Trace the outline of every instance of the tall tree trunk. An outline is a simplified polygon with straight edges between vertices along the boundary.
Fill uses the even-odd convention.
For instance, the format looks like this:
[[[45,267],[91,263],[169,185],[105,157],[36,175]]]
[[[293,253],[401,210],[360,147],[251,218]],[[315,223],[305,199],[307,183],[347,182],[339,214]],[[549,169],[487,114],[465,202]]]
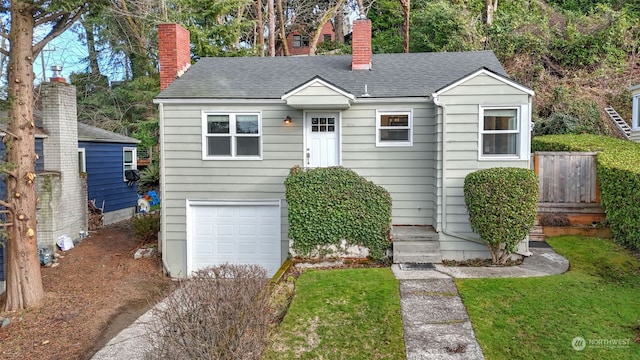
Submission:
[[[11,104],[9,115],[10,121],[7,133],[3,140],[7,149],[7,162],[13,165],[13,169],[5,169],[5,180],[7,188],[7,202],[1,202],[10,212],[6,222],[12,223],[8,227],[6,278],[6,294],[5,311],[12,311],[37,306],[43,302],[44,295],[37,249],[36,224],[36,205],[37,201],[35,185],[35,124],[33,109],[33,60],[36,55],[32,48],[35,23],[33,15],[33,4],[15,0],[11,0],[11,28],[9,36],[11,47],[11,55],[8,65],[8,93]]]
[[[279,23],[280,27],[279,31],[282,44],[284,52],[284,56],[290,56],[290,52],[288,47],[287,36],[285,28],[286,21],[283,10],[282,1],[283,0],[277,0],[277,6],[278,16],[280,20]]]
[[[334,41],[341,44],[344,44],[344,11],[345,10],[341,9],[335,14],[334,23],[334,33],[335,37]]]
[[[319,39],[322,34],[322,29],[327,22],[339,11],[340,11],[345,0],[338,0],[334,6],[327,9],[321,17],[318,22],[316,27],[313,32],[313,35],[309,42],[309,55],[312,56],[316,54],[317,46]]]
[[[260,57],[264,57],[265,53],[264,44],[264,27],[263,10],[262,8],[263,4],[262,0],[256,0],[257,23],[257,32],[256,34],[258,47],[260,48],[258,53]]]
[[[82,21],[81,23],[85,30],[86,35],[88,56],[89,64],[89,70],[90,74],[95,76],[100,75],[100,72],[98,60],[98,55],[95,46],[95,39],[94,30],[93,26],[90,21]]]
[[[498,0],[485,0],[486,20],[486,22],[485,22],[487,26],[491,26],[493,21],[495,11],[497,10],[498,2]]]
[[[269,29],[269,56],[274,58],[275,54],[275,19],[274,0],[267,0],[268,2]]]
[[[366,16],[365,12],[365,8],[364,5],[363,0],[357,0],[358,12],[359,12],[358,14],[359,18],[362,18]]]
[[[409,34],[410,12],[410,0],[400,0],[402,5],[404,18],[403,25],[403,53],[409,53]]]

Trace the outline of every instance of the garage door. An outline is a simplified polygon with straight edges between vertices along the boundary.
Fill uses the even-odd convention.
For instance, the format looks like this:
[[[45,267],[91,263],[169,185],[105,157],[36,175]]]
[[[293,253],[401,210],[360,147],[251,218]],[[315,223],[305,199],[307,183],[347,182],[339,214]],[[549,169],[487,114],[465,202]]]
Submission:
[[[188,273],[206,267],[225,263],[240,264],[257,264],[265,268],[269,276],[273,275],[281,265],[281,236],[280,199],[275,200],[241,201],[189,201],[187,207],[188,234],[187,267]]]

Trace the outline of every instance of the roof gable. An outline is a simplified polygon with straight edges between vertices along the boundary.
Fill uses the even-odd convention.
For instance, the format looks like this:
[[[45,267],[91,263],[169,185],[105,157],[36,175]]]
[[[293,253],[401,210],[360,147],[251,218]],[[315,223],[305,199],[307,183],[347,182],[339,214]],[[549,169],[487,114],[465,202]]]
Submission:
[[[485,75],[517,89],[532,96],[535,94],[533,90],[510,79],[508,77],[497,74],[490,70],[485,68],[482,68],[468,75],[463,77],[452,83],[434,92],[435,95],[441,95],[454,88],[468,81],[481,75]]]
[[[345,109],[351,106],[355,98],[355,96],[317,76],[314,78],[286,93],[280,98],[293,108],[310,109],[324,109],[328,108],[339,109]]]

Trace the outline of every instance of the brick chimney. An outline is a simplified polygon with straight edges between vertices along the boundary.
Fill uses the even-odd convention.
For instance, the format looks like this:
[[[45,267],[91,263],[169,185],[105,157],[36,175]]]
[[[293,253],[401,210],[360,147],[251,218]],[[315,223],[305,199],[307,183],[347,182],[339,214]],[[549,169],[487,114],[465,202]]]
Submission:
[[[372,52],[371,47],[371,21],[368,19],[358,19],[353,21],[352,40],[352,70],[371,70],[372,66],[371,61],[371,56]]]
[[[160,73],[160,89],[161,91],[171,84],[174,80],[182,75],[191,66],[190,55],[190,32],[178,24],[172,23],[164,23],[158,25],[158,38]]]

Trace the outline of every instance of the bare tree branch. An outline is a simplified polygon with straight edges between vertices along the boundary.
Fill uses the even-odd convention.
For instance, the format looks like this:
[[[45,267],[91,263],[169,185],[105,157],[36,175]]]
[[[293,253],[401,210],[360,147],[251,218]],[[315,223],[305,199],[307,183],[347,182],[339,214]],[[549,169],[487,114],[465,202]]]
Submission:
[[[83,8],[78,8],[72,16],[71,13],[66,15],[56,23],[50,32],[41,40],[32,47],[32,51],[33,57],[36,57],[44,47],[45,45],[68,29],[70,27],[77,21],[78,21],[83,13]]]

